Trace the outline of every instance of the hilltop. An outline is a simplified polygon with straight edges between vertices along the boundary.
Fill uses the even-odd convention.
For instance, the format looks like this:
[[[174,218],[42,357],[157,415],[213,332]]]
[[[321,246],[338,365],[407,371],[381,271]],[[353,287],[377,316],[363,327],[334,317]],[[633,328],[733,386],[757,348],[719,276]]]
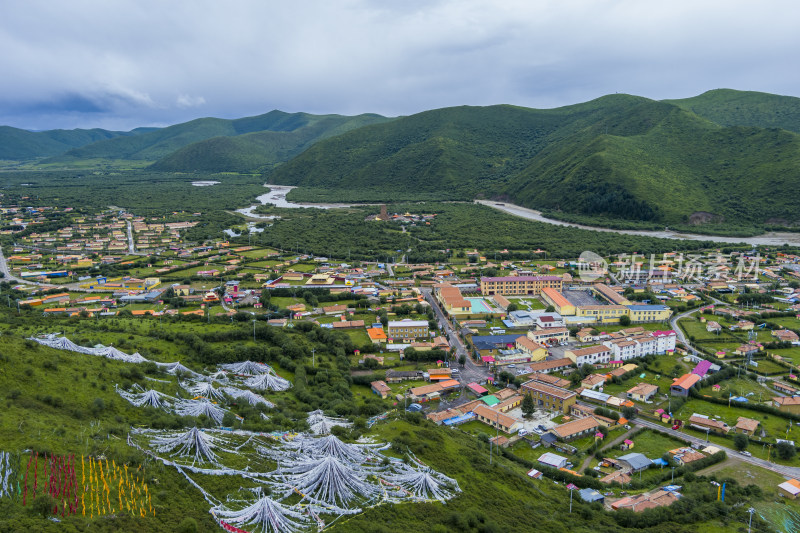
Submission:
[[[131,137],[152,131],[156,128],[138,128],[128,132],[111,131],[102,129],[51,130],[39,132],[35,132],[7,126],[0,126],[0,160],[23,160],[57,155],[74,148],[119,137]]]
[[[795,209],[800,197],[800,98],[721,89],[690,98],[658,101],[626,94],[607,95],[588,102],[551,109],[534,109],[508,105],[480,107],[464,106],[436,109],[394,119],[368,113],[354,117],[273,111],[259,116],[231,120],[204,118],[159,129],[107,132],[103,130],[32,132],[7,128],[0,130],[10,140],[3,145],[6,159],[19,160],[51,154],[39,163],[45,166],[149,166],[139,172],[232,172],[260,174],[270,183],[302,186],[291,194],[294,200],[364,202],[495,199],[542,210],[555,217],[597,224],[700,226],[702,231],[736,230],[759,231],[772,226],[796,226],[800,221]],[[51,155],[67,143],[74,145],[61,155]]]
[[[134,130],[137,134],[122,134],[74,144],[57,151],[53,148],[46,154],[16,152],[10,151],[8,159],[22,159],[43,155],[53,156],[40,162],[45,165],[75,165],[86,160],[155,162],[163,158],[168,158],[158,165],[158,169],[177,171],[207,171],[216,168],[228,171],[230,162],[244,160],[247,164],[235,163],[250,170],[284,160],[317,139],[369,123],[389,120],[378,115],[368,114],[351,117],[336,115],[314,115],[306,113],[290,113],[274,110],[265,114],[237,119],[201,118],[159,129]],[[252,139],[243,139],[239,142],[228,143],[224,138],[242,136],[257,132],[272,132],[256,142],[258,152],[254,157]],[[195,143],[213,140],[183,153],[179,150]],[[241,149],[230,149],[241,145]]]
[[[729,89],[715,89],[691,98],[667,100],[663,102],[671,103],[723,126],[752,126],[764,128],[781,128],[800,134],[800,99],[793,97],[750,91],[740,91]]]
[[[538,110],[507,106],[448,108],[425,112],[357,130],[317,144],[270,174],[270,182],[311,187],[319,200],[319,189],[326,189],[330,200],[374,200],[377,189],[387,198],[413,199],[414,194],[439,194],[441,199],[495,198],[549,211],[670,224],[701,222],[739,222],[791,224],[799,222],[794,210],[800,178],[800,137],[791,131],[747,125],[722,125],[675,104],[627,95],[610,95],[586,103],[549,110]],[[794,104],[798,98],[779,101]]]
[[[337,115],[310,115],[303,112],[285,116],[283,122],[272,124],[263,130],[234,136],[219,136],[187,145],[157,161],[151,168],[162,171],[199,171],[203,172],[248,171],[271,169],[274,165],[287,161],[316,142],[369,124],[379,123],[390,120],[379,115],[371,114],[364,114],[352,117]]]

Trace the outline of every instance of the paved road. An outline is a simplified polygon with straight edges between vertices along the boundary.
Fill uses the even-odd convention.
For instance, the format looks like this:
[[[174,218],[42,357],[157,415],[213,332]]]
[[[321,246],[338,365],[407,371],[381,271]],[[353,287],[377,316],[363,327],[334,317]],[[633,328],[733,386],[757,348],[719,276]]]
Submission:
[[[20,282],[21,280],[11,275],[8,269],[7,263],[5,258],[3,254],[2,248],[0,246],[0,270],[4,275],[3,280],[8,281],[13,281]]]
[[[699,311],[700,307],[677,315],[673,315],[670,321],[671,328],[676,332],[677,339],[685,345],[692,353],[696,355],[698,353],[696,349],[691,345],[688,339],[684,333],[680,328],[678,324],[678,320],[689,316]]]
[[[130,221],[127,221],[128,246],[129,255],[130,254],[135,254],[136,252],[135,253],[134,241],[132,231],[132,225]]]
[[[692,346],[684,333],[680,328],[677,320],[688,317],[706,307],[706,304],[697,308],[685,312],[678,315],[674,315],[670,320],[671,327],[676,333],[677,338],[694,354],[698,354],[697,350]],[[712,297],[708,297],[714,302],[714,305],[727,305],[726,303]]]
[[[420,290],[426,300],[431,306],[451,345],[456,350],[455,354],[456,362],[461,355],[466,356],[466,364],[464,368],[460,370],[457,379],[463,384],[474,382],[480,383],[488,378],[490,374],[487,368],[480,366],[475,363],[451,324],[447,319],[433,296],[430,288],[421,288]]]
[[[730,457],[734,457],[738,460],[773,471],[781,475],[791,478],[798,478],[800,475],[800,467],[790,467],[777,464],[755,457],[747,457],[731,449],[716,443],[707,443],[705,439],[701,438],[660,425],[654,422],[637,418],[632,422],[637,426],[649,428],[696,444],[705,445],[710,444],[726,452]]]

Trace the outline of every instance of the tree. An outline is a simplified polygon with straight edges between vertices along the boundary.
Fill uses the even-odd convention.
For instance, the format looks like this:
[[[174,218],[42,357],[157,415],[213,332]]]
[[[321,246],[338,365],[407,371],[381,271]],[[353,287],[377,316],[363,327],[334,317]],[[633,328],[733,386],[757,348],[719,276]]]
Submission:
[[[519,309],[518,305],[514,303],[510,303],[506,309],[506,312],[509,313],[516,311]]]
[[[550,313],[555,312],[555,307],[551,305],[546,308],[545,312]]]
[[[626,315],[622,315],[624,316],[621,316],[619,321],[620,325],[624,326],[628,326],[632,323],[631,322],[630,316]]]
[[[749,443],[749,439],[747,435],[743,433],[737,433],[734,437],[733,442],[734,440],[734,445],[738,451],[742,451],[746,449]]]
[[[635,417],[637,412],[636,408],[628,406],[622,408],[622,414],[626,419],[631,419]]]
[[[461,367],[464,367],[466,363],[466,355],[462,354],[461,354],[458,359],[458,362]]]
[[[504,370],[505,371],[500,372],[498,376],[499,380],[505,382],[506,384],[507,385],[514,380],[514,375],[509,372]]]
[[[795,446],[787,442],[781,442],[776,445],[776,450],[779,457],[784,460],[789,460],[793,458],[796,454],[796,450]]]
[[[521,406],[522,411],[525,417],[526,418],[530,418],[535,410],[535,403],[531,394],[525,394]]]

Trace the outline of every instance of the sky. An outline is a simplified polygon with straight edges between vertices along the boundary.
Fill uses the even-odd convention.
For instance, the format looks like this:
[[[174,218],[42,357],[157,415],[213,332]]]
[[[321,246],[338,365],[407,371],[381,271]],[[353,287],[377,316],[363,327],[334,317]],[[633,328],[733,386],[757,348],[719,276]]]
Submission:
[[[315,113],[405,115],[447,106],[507,104],[544,108],[573,104],[617,92],[659,99],[690,97],[718,87],[800,96],[800,69],[796,57],[800,44],[800,3],[795,0],[726,1],[572,0],[545,1],[411,0],[329,0],[325,1],[213,0],[2,0],[0,10],[0,124],[33,130],[101,127],[116,130],[173,124],[201,117],[235,118],[261,114],[274,109]]]

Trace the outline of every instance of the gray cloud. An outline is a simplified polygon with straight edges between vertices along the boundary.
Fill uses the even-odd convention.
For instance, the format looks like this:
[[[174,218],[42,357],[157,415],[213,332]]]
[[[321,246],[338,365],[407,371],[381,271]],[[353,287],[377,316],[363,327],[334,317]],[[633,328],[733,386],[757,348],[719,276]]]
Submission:
[[[269,3],[255,0],[162,2],[154,0],[119,0],[115,2],[32,0],[0,3],[0,72],[4,72],[0,103],[0,123],[34,129],[61,127],[107,127],[115,129],[168,124],[203,116],[237,117],[258,114],[277,108],[288,111],[407,114],[442,106],[506,103],[535,107],[566,105],[619,91],[660,99],[690,96],[713,88],[726,87],[800,96],[800,75],[793,56],[800,43],[794,24],[800,17],[800,4],[792,1],[643,2],[639,0],[505,1],[454,0],[398,2],[355,0]]]

